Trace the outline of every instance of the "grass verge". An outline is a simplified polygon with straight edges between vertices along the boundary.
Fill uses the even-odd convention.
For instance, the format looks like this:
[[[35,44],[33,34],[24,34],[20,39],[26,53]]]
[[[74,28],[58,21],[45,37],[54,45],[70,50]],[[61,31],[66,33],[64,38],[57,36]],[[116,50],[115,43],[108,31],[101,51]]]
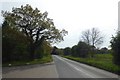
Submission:
[[[42,64],[50,62],[54,61],[53,60],[51,54],[50,56],[46,56],[40,59],[36,59],[32,61],[13,61],[9,63],[2,64],[2,67],[7,67],[18,66],[29,65],[38,64]]]
[[[110,72],[115,73],[120,75],[120,67],[114,64],[113,65],[112,58],[113,58],[111,54],[98,54],[93,58],[82,58],[70,56],[62,56],[64,57],[72,60],[86,64],[88,64],[88,65],[96,67],[102,69],[106,70]]]

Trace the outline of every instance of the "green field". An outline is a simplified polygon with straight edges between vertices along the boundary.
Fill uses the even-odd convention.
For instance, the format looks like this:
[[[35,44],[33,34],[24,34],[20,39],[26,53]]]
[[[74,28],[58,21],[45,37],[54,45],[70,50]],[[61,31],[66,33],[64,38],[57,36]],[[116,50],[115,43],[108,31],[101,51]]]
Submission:
[[[47,63],[53,61],[52,56],[50,55],[48,56],[46,56],[40,59],[36,59],[32,61],[15,61],[3,64],[1,65],[4,67],[8,67],[10,63],[12,67],[13,66],[21,66],[26,65],[39,64]]]
[[[111,72],[118,74],[120,74],[120,67],[119,67],[113,63],[113,56],[110,54],[96,54],[94,58],[82,58],[70,56],[63,56],[66,58],[77,61],[78,62],[84,63],[89,65],[97,67]]]

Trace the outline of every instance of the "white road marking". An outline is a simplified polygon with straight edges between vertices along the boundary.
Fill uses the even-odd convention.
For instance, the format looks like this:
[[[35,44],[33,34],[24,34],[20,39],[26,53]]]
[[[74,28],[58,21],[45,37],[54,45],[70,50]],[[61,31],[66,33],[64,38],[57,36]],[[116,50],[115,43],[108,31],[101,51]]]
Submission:
[[[69,65],[76,70],[82,72],[83,73],[91,78],[96,78],[94,77],[89,74],[88,74],[81,70],[76,66],[72,64],[71,64],[60,57],[56,56],[54,56],[68,64]]]
[[[84,64],[80,64],[77,62],[64,58],[63,59],[77,64],[81,66],[83,66],[89,69],[94,70],[103,74],[107,76],[109,76],[112,78],[118,78],[118,75],[114,74],[104,70],[96,68],[97,67],[89,66]],[[93,76],[95,76],[99,78],[101,76],[94,75],[93,73]],[[101,78],[103,78],[102,76]],[[106,77],[108,78],[110,77]]]

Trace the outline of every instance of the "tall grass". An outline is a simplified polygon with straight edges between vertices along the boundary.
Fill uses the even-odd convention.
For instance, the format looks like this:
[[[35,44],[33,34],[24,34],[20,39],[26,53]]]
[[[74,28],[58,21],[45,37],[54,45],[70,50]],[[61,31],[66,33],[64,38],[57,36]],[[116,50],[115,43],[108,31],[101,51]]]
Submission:
[[[96,54],[94,58],[84,58],[69,56],[63,56],[66,58],[70,59],[83,63],[93,66],[106,70],[117,74],[120,74],[120,67],[114,64],[113,61],[113,56],[110,54]]]

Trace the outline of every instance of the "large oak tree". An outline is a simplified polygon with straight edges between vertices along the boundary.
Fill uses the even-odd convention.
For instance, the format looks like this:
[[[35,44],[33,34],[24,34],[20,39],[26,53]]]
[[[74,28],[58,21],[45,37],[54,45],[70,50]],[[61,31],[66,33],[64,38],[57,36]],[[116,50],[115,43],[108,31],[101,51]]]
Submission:
[[[28,5],[23,6],[23,5],[19,8],[14,8],[13,7],[12,12],[2,11],[3,16],[7,22],[8,23],[10,24],[8,25],[12,27],[10,28],[16,28],[26,36],[30,45],[29,44],[29,49],[31,57],[31,59],[34,59],[34,53],[37,48],[41,45],[43,41],[47,41],[51,43],[55,43],[58,42],[63,41],[63,35],[64,37],[67,33],[68,32],[64,30],[64,29],[60,31],[61,30],[56,29],[55,25],[54,24],[53,20],[47,17],[48,15],[48,13],[46,12],[42,13],[38,8],[33,9],[30,5],[26,4]]]

